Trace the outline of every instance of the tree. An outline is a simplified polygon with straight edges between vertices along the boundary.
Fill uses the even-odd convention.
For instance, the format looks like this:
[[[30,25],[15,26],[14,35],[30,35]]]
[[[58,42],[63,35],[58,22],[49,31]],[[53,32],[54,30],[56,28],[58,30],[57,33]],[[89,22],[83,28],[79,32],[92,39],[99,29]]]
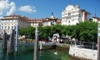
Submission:
[[[73,38],[75,38],[79,40],[91,41],[96,42],[97,40],[97,23],[96,22],[88,21],[84,21],[86,22],[81,22],[76,25],[70,25],[72,26],[68,25],[70,26],[64,25],[56,25],[41,27],[39,27],[39,37],[44,39],[48,40],[48,37],[52,37],[54,35],[52,34],[58,33],[60,36],[61,38],[62,33],[64,35],[68,35],[72,37]],[[36,36],[35,35],[35,28],[31,27],[27,28],[23,28],[19,30],[19,34],[22,35],[26,35],[32,37]]]
[[[34,38],[35,34],[35,28],[33,27],[29,27],[27,28],[23,28],[19,30],[19,34],[21,35],[25,35],[29,37],[30,38]]]
[[[53,36],[53,34],[58,33],[61,37],[62,33],[62,29],[64,29],[64,26],[60,25],[54,25],[50,27],[51,29],[51,36]]]
[[[82,22],[76,25],[77,27],[75,36],[76,34],[78,39],[79,38],[80,40],[84,40],[87,41],[85,40],[92,41],[96,42],[97,38],[97,23],[96,22],[88,21],[84,21],[86,22]],[[77,35],[77,33],[78,33],[78,34]]]
[[[44,27],[40,27],[39,30],[39,36],[43,39],[48,39],[48,38],[50,35],[50,26],[46,26]]]

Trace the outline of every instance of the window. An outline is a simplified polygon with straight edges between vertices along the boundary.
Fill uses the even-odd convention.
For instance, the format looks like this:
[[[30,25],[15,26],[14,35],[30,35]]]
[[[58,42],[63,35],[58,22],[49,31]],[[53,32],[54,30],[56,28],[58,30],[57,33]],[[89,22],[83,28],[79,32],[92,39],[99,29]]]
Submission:
[[[13,25],[12,28],[13,30]]]
[[[10,29],[10,26],[8,26],[8,29]]]
[[[12,22],[12,20],[9,21]]]
[[[70,21],[69,22],[70,24]]]
[[[68,13],[68,16],[71,16],[71,13]]]
[[[3,29],[6,29],[6,25],[5,28]]]
[[[81,17],[81,14],[79,14],[79,17]]]

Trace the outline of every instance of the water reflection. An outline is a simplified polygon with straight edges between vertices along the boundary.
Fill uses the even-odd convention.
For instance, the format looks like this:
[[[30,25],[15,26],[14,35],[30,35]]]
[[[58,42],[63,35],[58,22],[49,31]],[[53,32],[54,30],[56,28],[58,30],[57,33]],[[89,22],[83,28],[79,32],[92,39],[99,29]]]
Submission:
[[[1,60],[33,60],[33,47],[20,46],[20,51],[17,53],[19,54],[9,55],[5,52],[2,51],[2,46],[1,45],[2,45],[0,41],[0,59]],[[68,55],[68,54],[58,51],[57,50],[57,54],[54,54],[55,50],[52,50],[48,49],[50,50],[46,50],[40,51],[38,53],[38,60],[72,60]]]

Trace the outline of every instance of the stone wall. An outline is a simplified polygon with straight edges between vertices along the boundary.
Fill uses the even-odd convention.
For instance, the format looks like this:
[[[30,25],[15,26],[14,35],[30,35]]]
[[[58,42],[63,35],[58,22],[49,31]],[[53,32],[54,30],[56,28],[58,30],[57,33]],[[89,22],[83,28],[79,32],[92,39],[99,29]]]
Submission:
[[[70,46],[69,53],[69,55],[80,58],[84,58],[88,60],[97,60],[97,50],[88,49],[76,47],[74,46]]]
[[[61,51],[67,53],[69,52],[69,45],[67,44],[58,44],[60,43],[56,44],[57,46],[56,45],[56,50]]]

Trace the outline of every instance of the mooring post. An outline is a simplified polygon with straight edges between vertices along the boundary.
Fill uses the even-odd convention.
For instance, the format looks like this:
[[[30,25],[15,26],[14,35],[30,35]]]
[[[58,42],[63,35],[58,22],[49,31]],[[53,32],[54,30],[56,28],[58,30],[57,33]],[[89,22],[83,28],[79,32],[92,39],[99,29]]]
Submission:
[[[15,28],[16,34],[15,42],[15,46],[14,49],[15,47],[15,52],[18,52],[18,26],[17,24]]]
[[[12,52],[13,53],[14,53],[14,49],[15,43],[15,30],[13,28],[12,33],[12,37],[11,44],[12,48],[11,46]]]
[[[97,60],[100,60],[100,37],[98,37],[98,41],[97,48],[98,52],[97,53]]]
[[[12,28],[12,32],[10,36],[10,40],[8,41],[8,45],[6,46],[8,46],[7,50],[8,54],[13,54],[14,52],[14,43],[15,45],[14,40],[15,35],[14,34],[15,32]]]
[[[6,51],[7,49],[7,34],[5,30],[4,29],[3,36],[3,44],[2,45],[3,51]]]
[[[42,41],[39,42],[40,48],[41,51],[42,49]]]
[[[100,22],[98,22],[98,30],[97,41],[97,52],[98,50],[97,55],[97,60],[100,60]]]
[[[34,59],[32,60],[38,60],[37,56],[38,58],[38,27],[37,25],[35,32],[35,39],[34,52]]]

